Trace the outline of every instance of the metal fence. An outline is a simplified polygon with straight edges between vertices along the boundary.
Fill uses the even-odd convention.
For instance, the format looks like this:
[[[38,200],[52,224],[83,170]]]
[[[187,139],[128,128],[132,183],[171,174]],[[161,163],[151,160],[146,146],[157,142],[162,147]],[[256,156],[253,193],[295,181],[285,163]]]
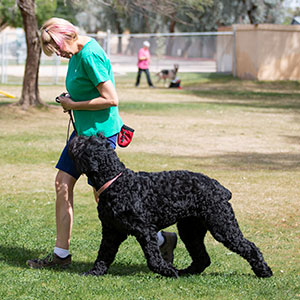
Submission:
[[[157,72],[162,69],[172,69],[174,64],[179,64],[179,72],[221,72],[232,73],[234,69],[234,36],[233,32],[208,32],[161,34],[121,34],[123,35],[112,34],[108,32],[100,34],[89,35],[97,40],[101,46],[105,49],[110,58],[115,75],[119,75],[137,71],[137,56],[138,50],[142,47],[145,40],[150,42],[151,63],[150,68],[150,72]],[[23,77],[26,58],[26,45],[24,33],[22,29],[17,29],[12,31],[0,33],[0,57],[1,83],[21,83]],[[42,54],[39,76],[39,80],[40,84],[64,84],[65,77],[67,69],[67,60],[56,56],[48,57]]]

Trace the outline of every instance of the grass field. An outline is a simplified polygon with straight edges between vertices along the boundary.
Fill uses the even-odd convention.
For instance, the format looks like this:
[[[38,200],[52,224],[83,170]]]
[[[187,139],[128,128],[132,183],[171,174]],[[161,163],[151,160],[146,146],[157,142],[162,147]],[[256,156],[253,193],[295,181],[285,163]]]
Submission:
[[[54,190],[55,164],[65,143],[68,117],[54,101],[55,96],[64,91],[64,86],[40,86],[40,92],[48,107],[23,111],[16,106],[8,105],[15,100],[0,97],[0,299],[100,299],[115,300],[240,299],[300,299],[300,230],[300,213],[299,209],[300,189],[300,82],[253,82],[236,80],[229,76],[206,74],[181,74],[183,90],[165,88],[161,85],[152,90],[146,87],[144,77],[142,87],[133,89],[135,73],[116,78],[117,88],[120,100],[120,111],[124,122],[136,130],[133,142],[128,148],[116,150],[129,169],[155,171],[177,169],[186,169],[202,172],[216,179],[232,191],[233,195],[231,202],[244,235],[259,247],[274,273],[273,277],[259,280],[252,272],[247,262],[218,243],[208,234],[206,238],[207,249],[213,263],[200,275],[176,279],[164,278],[149,271],[138,243],[131,236],[121,245],[115,261],[106,276],[97,278],[79,276],[82,272],[89,269],[96,257],[101,237],[101,228],[91,190],[83,176],[79,181],[75,191],[75,214],[71,245],[73,265],[65,270],[31,270],[24,265],[27,259],[43,256],[53,249],[55,242],[55,194]],[[174,254],[177,268],[185,268],[190,262],[190,258],[180,240]],[[21,86],[0,85],[0,89],[21,96]],[[178,230],[173,226],[167,230]]]

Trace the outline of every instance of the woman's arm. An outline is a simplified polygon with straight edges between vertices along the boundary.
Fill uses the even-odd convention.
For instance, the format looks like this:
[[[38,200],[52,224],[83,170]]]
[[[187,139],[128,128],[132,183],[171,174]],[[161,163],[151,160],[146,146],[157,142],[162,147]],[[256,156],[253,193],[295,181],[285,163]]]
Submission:
[[[149,58],[149,51],[148,53],[146,52],[145,51],[143,48],[141,48],[138,53],[138,59],[139,61],[148,60]]]
[[[142,60],[147,60],[149,58],[145,56],[142,56],[140,57],[139,58],[140,62]]]
[[[107,80],[109,81],[102,82],[97,85],[97,88],[101,96],[97,98],[95,98],[91,100],[75,102],[71,98],[62,96],[59,97],[60,102],[64,110],[64,111],[75,110],[102,110],[110,107],[117,106],[118,106],[118,98],[116,90],[111,80]]]

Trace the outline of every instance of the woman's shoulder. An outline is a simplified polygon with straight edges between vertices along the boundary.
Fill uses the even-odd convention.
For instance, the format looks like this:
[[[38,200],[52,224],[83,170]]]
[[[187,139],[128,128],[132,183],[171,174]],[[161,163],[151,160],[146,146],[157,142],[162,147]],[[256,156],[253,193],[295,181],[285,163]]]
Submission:
[[[93,61],[97,60],[104,61],[109,60],[108,57],[103,49],[95,39],[91,39],[85,46],[82,50],[83,50],[81,54],[81,60],[86,61],[88,61],[93,60]]]
[[[92,54],[101,56],[105,56],[106,55],[104,50],[96,40],[92,38],[90,38],[90,39],[85,45],[82,50],[82,56],[87,56]]]

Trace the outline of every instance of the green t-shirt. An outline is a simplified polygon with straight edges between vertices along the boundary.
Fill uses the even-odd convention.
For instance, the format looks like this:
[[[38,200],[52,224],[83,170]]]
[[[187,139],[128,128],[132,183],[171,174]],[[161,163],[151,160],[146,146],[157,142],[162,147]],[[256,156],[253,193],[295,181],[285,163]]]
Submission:
[[[79,52],[70,58],[68,68],[66,79],[66,88],[71,97],[75,101],[87,101],[101,96],[96,87],[99,83],[111,80],[114,86],[115,83],[110,61],[102,48],[95,39],[91,39]],[[102,132],[107,137],[117,134],[120,130],[123,124],[118,111],[118,107],[111,107],[103,110],[83,110],[73,111],[77,131],[79,135],[90,136]]]

